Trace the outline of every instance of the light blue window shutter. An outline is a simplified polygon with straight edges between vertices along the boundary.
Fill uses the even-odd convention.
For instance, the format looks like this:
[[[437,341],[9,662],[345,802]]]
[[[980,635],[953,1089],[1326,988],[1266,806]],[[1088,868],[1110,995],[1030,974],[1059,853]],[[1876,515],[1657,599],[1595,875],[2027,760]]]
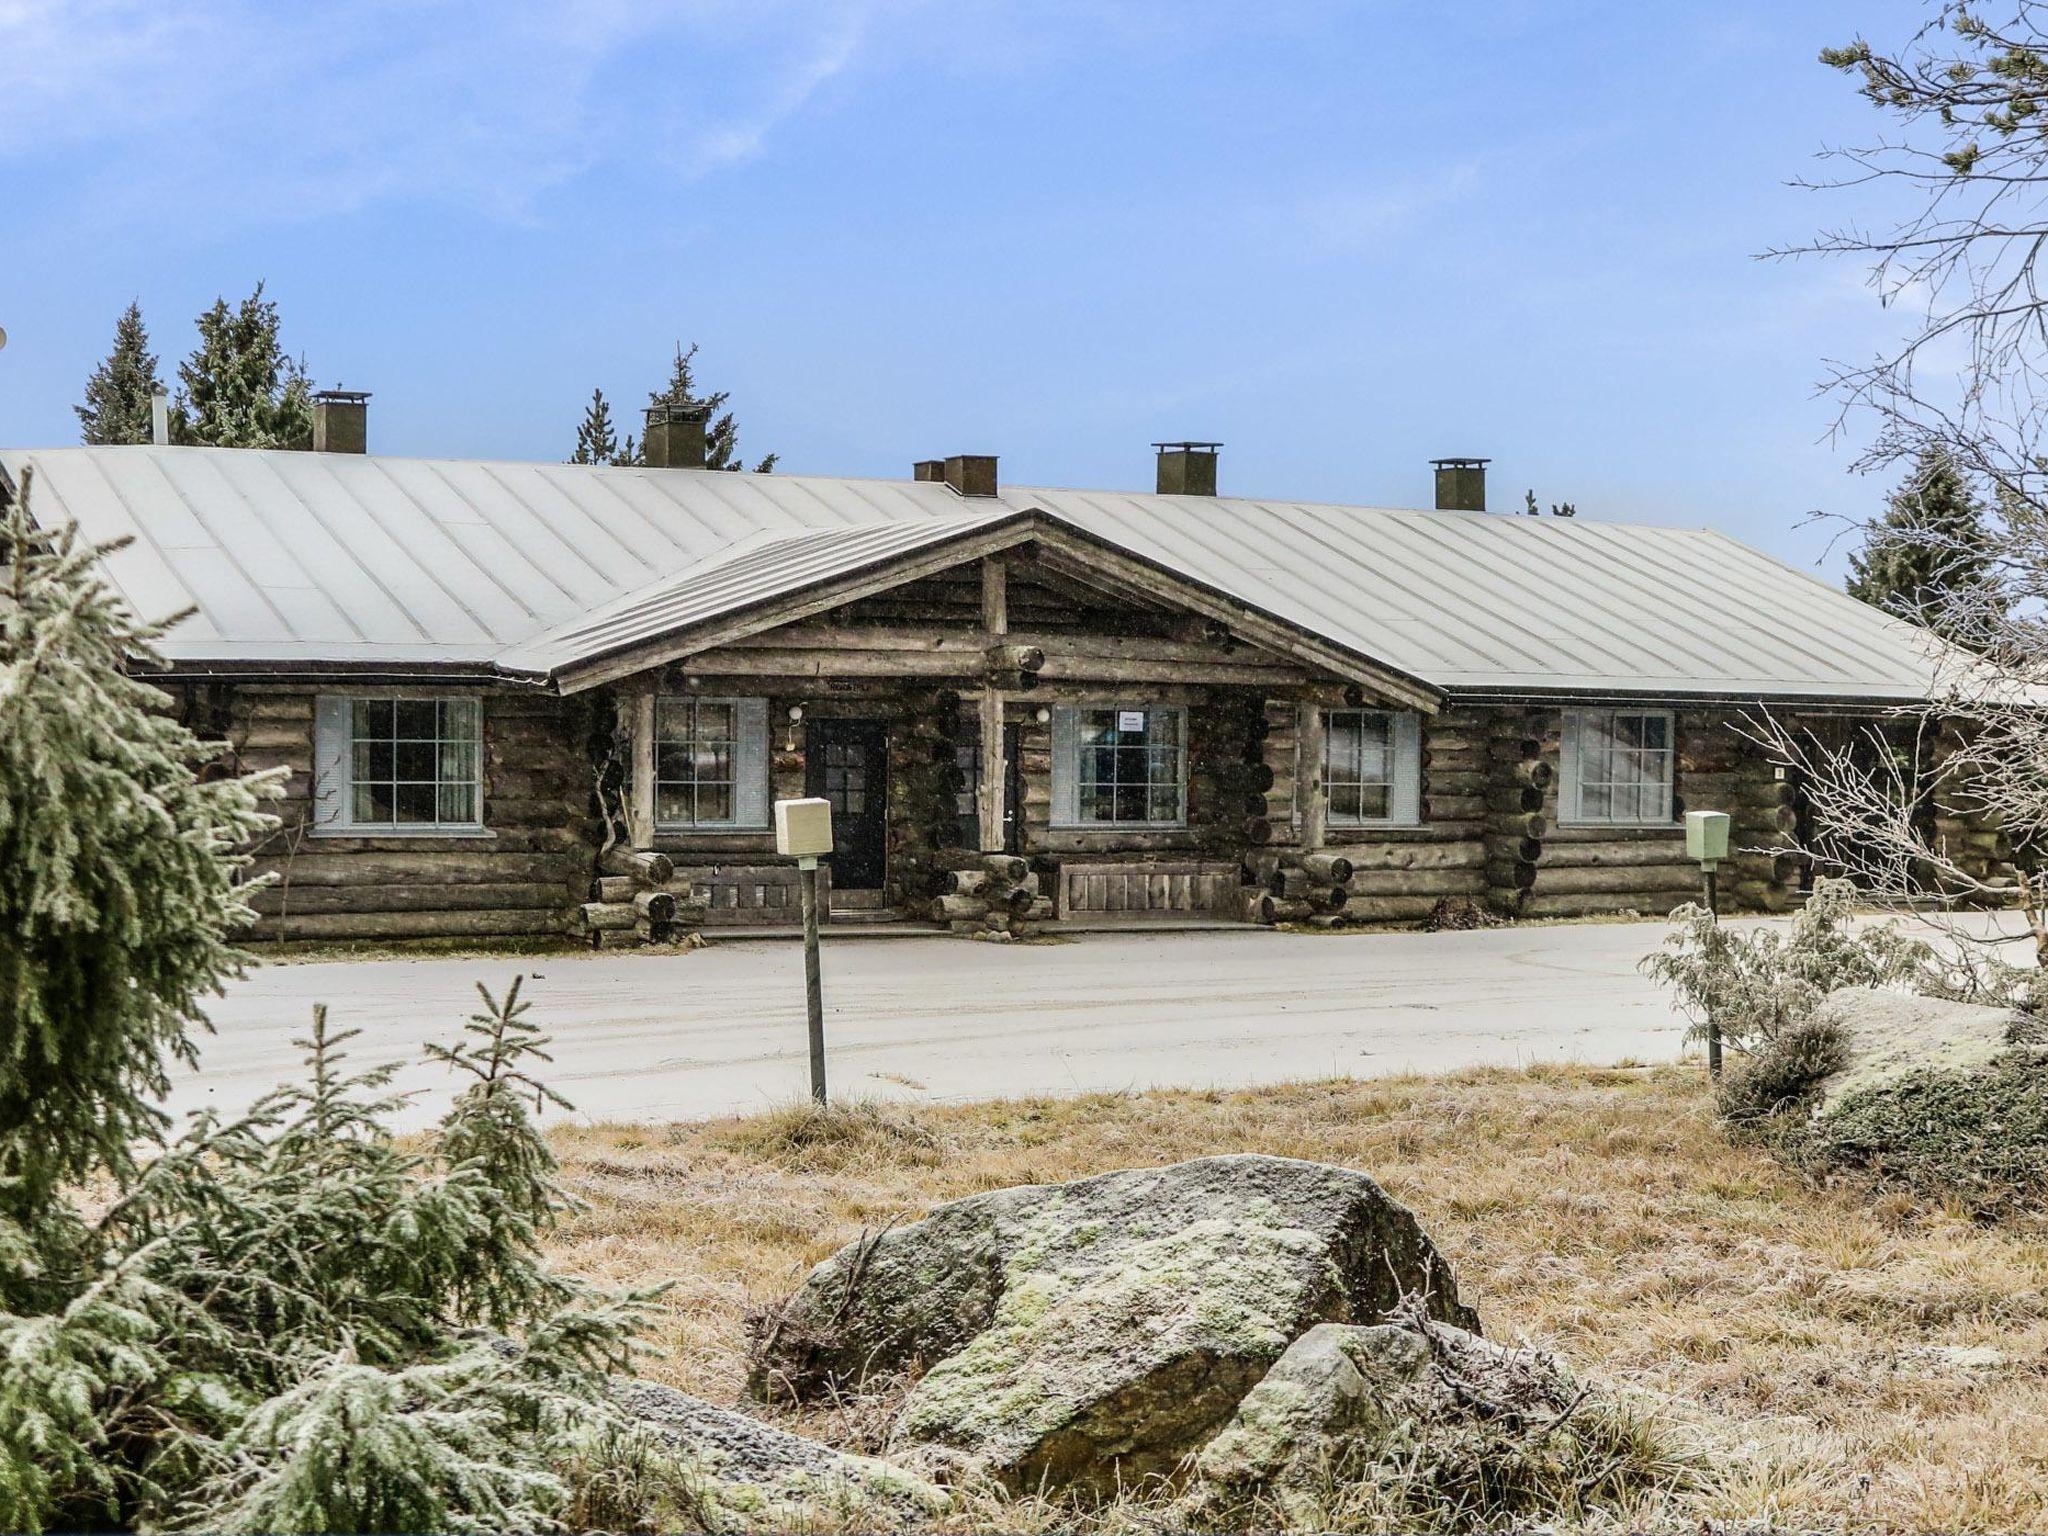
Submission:
[[[735,823],[741,827],[756,828],[769,825],[770,763],[766,698],[736,700],[737,741],[735,763]]]
[[[1560,822],[1571,822],[1580,819],[1580,738],[1583,716],[1579,711],[1565,710],[1561,717],[1558,815]]]
[[[1392,781],[1389,802],[1390,821],[1413,826],[1421,821],[1421,716],[1412,712],[1398,712],[1391,716],[1392,753]]]
[[[1078,769],[1079,765],[1079,733],[1078,712],[1073,707],[1057,706],[1053,710],[1052,733],[1052,821],[1054,826],[1073,826],[1079,823]]]
[[[338,695],[318,695],[315,708],[312,798],[312,822],[317,828],[352,825],[352,720],[351,699]]]

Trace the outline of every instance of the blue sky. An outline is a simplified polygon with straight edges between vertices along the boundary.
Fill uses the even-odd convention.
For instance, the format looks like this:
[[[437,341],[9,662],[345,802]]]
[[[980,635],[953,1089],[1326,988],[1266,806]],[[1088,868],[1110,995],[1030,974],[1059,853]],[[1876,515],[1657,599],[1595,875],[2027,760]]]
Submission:
[[[788,471],[903,476],[917,457],[994,451],[1009,482],[1149,488],[1153,438],[1222,438],[1225,492],[1426,505],[1431,456],[1491,455],[1495,505],[1570,498],[1589,516],[1718,526],[1806,566],[1823,560],[1830,532],[1800,523],[1813,510],[1864,516],[1881,500],[1811,389],[1827,358],[1863,358],[1897,329],[1850,267],[1753,260],[1854,210],[1788,187],[1822,145],[1870,137],[1875,116],[1815,53],[1858,32],[1896,41],[1926,13],[1908,3],[1234,3],[1199,0],[608,3],[143,4],[120,0],[0,0],[0,327],[0,440],[23,445],[75,441],[71,406],[129,297],[139,297],[168,374],[203,306],[266,280],[318,382],[372,390],[372,447],[391,454],[564,458],[592,385],[631,408],[661,381],[675,339],[699,341],[702,377],[733,392],[746,452],[779,451]]]

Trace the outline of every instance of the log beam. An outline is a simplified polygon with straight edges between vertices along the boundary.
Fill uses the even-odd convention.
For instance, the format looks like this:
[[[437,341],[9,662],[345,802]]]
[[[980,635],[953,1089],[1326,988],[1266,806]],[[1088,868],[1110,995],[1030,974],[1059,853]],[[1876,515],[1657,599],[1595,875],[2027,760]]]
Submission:
[[[989,853],[1003,852],[1004,795],[1003,718],[1003,693],[992,685],[983,687],[979,708],[980,760],[981,767],[977,800],[981,852]]]
[[[622,710],[629,712],[628,726],[632,752],[631,794],[628,817],[628,832],[634,847],[645,850],[652,847],[655,829],[655,694],[650,686],[627,697],[621,704]]]
[[[1328,790],[1324,768],[1326,723],[1324,710],[1320,704],[1308,703],[1302,706],[1299,740],[1301,771],[1306,775],[1302,827],[1302,846],[1308,850],[1319,850],[1325,845],[1328,813]]]

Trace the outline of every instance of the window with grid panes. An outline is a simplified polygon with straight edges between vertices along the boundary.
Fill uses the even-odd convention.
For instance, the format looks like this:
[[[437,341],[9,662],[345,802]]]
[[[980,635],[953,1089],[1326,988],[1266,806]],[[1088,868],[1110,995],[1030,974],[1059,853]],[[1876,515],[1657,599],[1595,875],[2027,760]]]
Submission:
[[[1673,813],[1673,717],[1667,710],[1583,709],[1567,711],[1564,718],[1564,772],[1560,790],[1562,819],[1575,824],[1657,826],[1671,822]]]
[[[658,825],[685,827],[732,825],[736,822],[740,745],[739,705],[737,701],[665,696],[657,700],[655,715],[655,816]]]
[[[341,819],[354,828],[477,827],[481,822],[479,702],[473,698],[353,698],[348,701],[348,781]]]
[[[1077,820],[1087,824],[1135,826],[1177,826],[1185,823],[1185,712],[1177,708],[1085,708],[1078,711]]]
[[[1327,796],[1327,820],[1334,824],[1356,824],[1389,820],[1392,814],[1395,771],[1392,715],[1381,711],[1333,711],[1326,717],[1324,779]]]

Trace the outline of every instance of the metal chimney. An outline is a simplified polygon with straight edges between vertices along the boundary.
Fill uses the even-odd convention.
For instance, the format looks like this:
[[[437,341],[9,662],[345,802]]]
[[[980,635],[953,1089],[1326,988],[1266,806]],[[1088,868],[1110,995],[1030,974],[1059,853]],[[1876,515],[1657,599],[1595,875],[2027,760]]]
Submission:
[[[1218,457],[1221,443],[1213,441],[1154,442],[1157,457],[1155,490],[1160,494],[1203,495],[1213,497],[1217,494]]]
[[[1486,510],[1486,468],[1490,459],[1471,457],[1452,457],[1432,460],[1435,471],[1435,507],[1439,510],[1473,511],[1482,512]]]
[[[660,402],[646,407],[642,452],[647,467],[702,469],[706,467],[708,450],[707,429],[711,414],[710,406],[696,402],[684,403]]]
[[[334,389],[316,392],[312,397],[313,417],[312,447],[315,452],[361,454],[367,453],[367,402],[370,397],[368,392]]]
[[[169,398],[166,392],[159,388],[151,394],[151,441],[154,446],[165,446],[170,443],[168,414]]]

